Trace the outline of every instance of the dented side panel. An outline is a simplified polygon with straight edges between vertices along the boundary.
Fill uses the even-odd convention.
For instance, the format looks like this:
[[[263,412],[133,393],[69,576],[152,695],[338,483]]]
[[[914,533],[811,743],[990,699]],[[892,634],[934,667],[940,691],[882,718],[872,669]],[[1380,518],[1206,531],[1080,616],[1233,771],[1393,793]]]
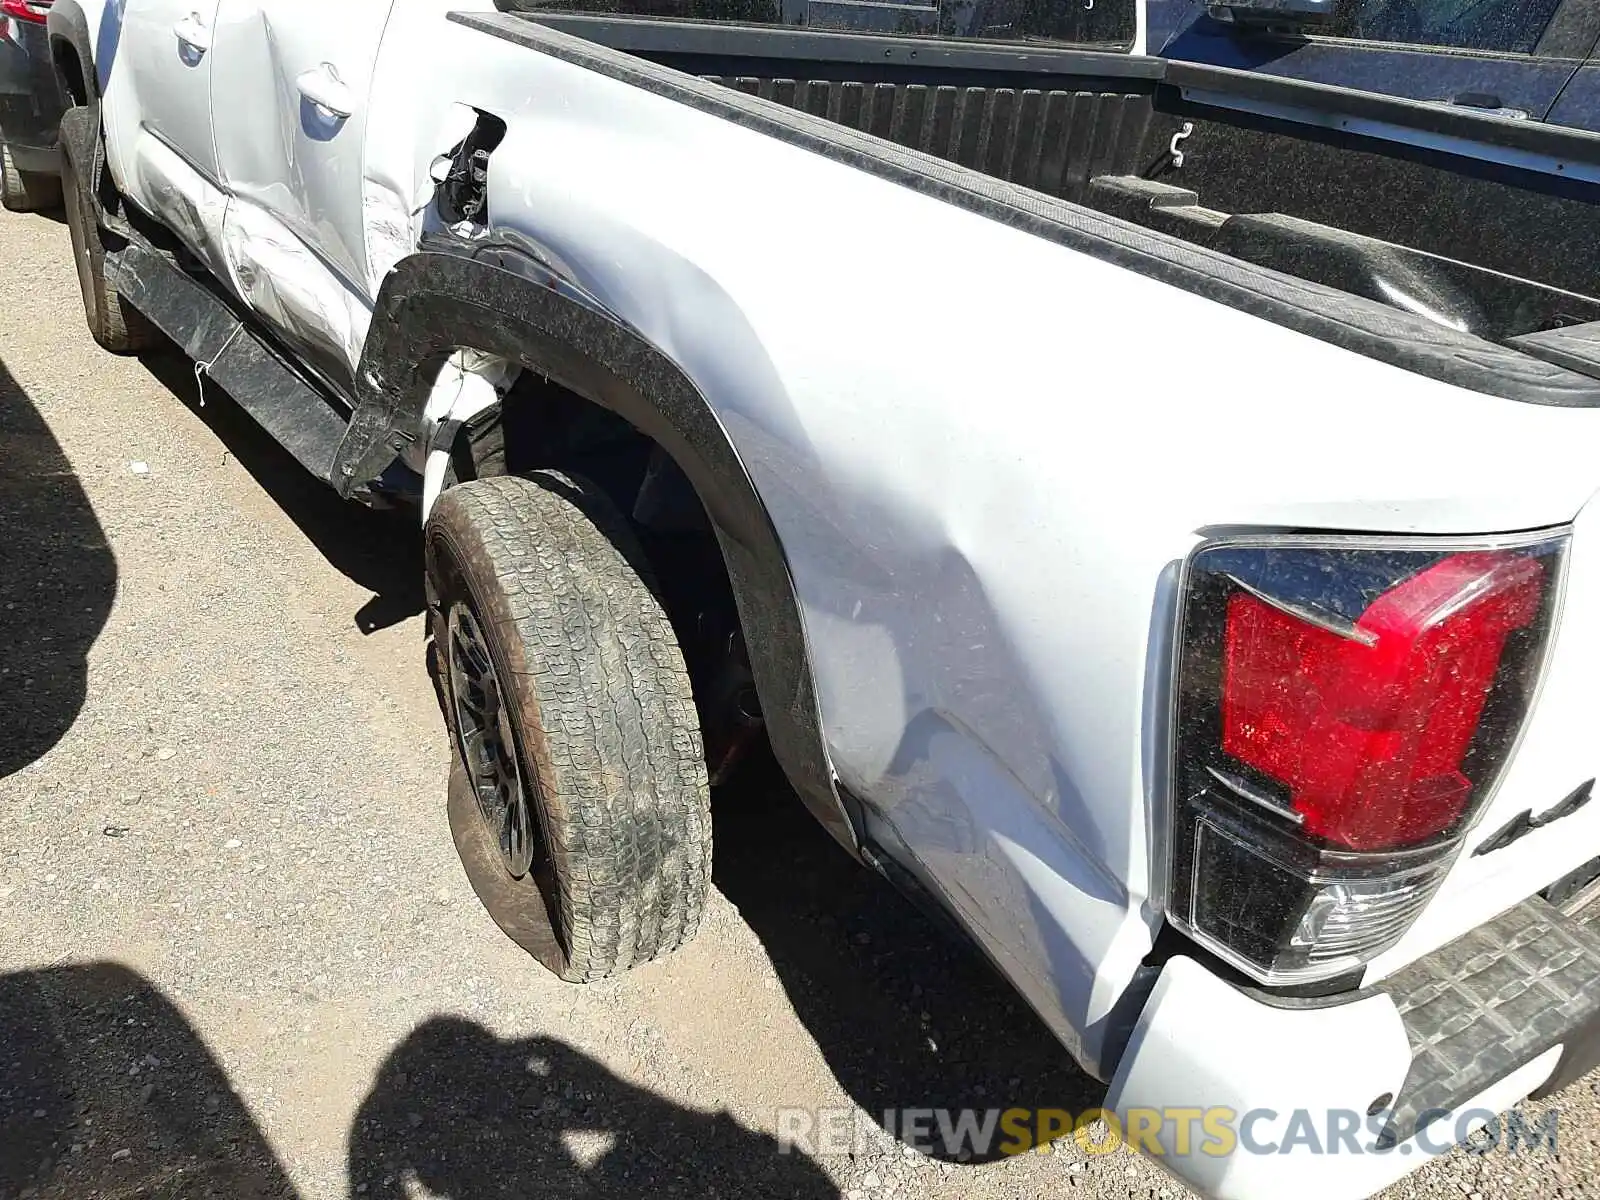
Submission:
[[[611,331],[619,353],[662,358],[706,417],[770,520],[797,603],[829,770],[862,804],[862,833],[940,896],[1088,1070],[1109,1072],[1124,1002],[1160,919],[1167,683],[1181,562],[1209,530],[1244,527],[1451,533],[1510,531],[1570,522],[1595,490],[1600,410],[1512,403],[1387,365],[986,215],[634,84],[445,20],[446,3],[417,0],[393,8],[374,68],[359,176],[341,175],[340,199],[308,210],[303,244],[329,263],[356,243],[323,224],[360,220],[364,268],[344,272],[351,294],[370,305],[389,269],[439,223],[429,172],[484,112],[509,127],[490,164],[488,227],[455,231],[462,240],[511,243],[550,273],[525,285],[576,298]],[[437,433],[488,397],[447,367],[422,418]],[[296,302],[352,356],[381,334]],[[468,348],[497,314],[453,331]],[[749,549],[725,535],[730,560]]]
[[[363,176],[366,134],[373,115],[368,95],[391,0],[347,0],[332,6],[308,0],[221,0],[212,37],[213,121],[220,182],[232,199],[223,242],[235,290],[264,320],[294,344],[312,348],[350,375],[358,361],[374,288],[368,269],[366,189]]]
[[[501,117],[510,131],[491,161],[489,223],[677,364],[709,404],[776,526],[800,602],[828,756],[841,785],[863,801],[864,833],[939,894],[1089,1070],[1107,1070],[1122,999],[1158,924],[1167,661],[1180,563],[1209,526],[1312,527],[1413,532],[1486,532],[1569,521],[1593,490],[1600,413],[1518,405],[1423,378],[1290,331],[571,63],[428,21],[410,10],[390,26],[394,48],[426,40],[438,84],[423,89],[402,50],[385,50],[374,99],[408,114],[419,140],[407,147],[390,125],[367,170],[397,196],[425,190],[428,164],[448,146],[447,117],[428,94]],[[1540,447],[1537,467],[1505,446]],[[1331,414],[1313,429],[1293,412]]]

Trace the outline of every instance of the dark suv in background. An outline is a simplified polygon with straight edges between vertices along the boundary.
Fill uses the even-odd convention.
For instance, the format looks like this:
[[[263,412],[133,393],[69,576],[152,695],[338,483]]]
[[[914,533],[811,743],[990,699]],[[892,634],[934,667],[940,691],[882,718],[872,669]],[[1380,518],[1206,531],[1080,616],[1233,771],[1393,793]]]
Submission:
[[[1201,0],[1150,0],[1147,49],[1160,56],[1363,90],[1502,116],[1600,132],[1600,64],[1594,54],[1600,35],[1600,4],[1592,0],[1234,0],[1217,4]]]
[[[0,200],[8,210],[29,211],[58,207],[61,200],[56,132],[64,107],[52,63],[45,22],[52,0],[0,0]]]

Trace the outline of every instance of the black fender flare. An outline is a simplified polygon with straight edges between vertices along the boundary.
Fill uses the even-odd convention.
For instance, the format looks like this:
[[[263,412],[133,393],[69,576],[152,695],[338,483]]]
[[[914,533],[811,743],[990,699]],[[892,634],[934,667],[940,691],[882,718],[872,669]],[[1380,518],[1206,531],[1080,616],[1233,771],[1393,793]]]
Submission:
[[[685,473],[713,524],[734,592],[771,745],[793,788],[831,835],[859,857],[857,826],[840,797],[826,750],[798,598],[775,526],[722,425],[700,390],[672,360],[523,251],[502,246],[485,248],[476,255],[427,248],[402,259],[383,282],[356,377],[357,404],[332,467],[332,484],[345,496],[383,471],[398,451],[420,436],[422,412],[441,365],[456,349],[471,348],[513,361],[618,414],[659,445]]]
[[[57,0],[47,15],[47,33],[59,85],[71,105],[96,105],[100,96],[92,42],[86,16],[77,0]],[[68,78],[62,67],[64,46],[70,48],[82,73],[79,80]]]

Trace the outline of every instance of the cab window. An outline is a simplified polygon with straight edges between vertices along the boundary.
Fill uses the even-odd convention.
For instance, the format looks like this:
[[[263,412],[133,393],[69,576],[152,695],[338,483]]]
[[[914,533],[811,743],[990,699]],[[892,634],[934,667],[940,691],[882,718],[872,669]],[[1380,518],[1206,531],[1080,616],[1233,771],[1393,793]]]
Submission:
[[[1025,41],[1064,45],[1125,49],[1136,33],[1136,0],[930,0],[921,4],[904,0],[497,0],[498,7],[529,11],[550,11],[675,19],[1006,42]]]
[[[1488,52],[1532,54],[1561,4],[1561,0],[1349,0],[1327,34],[1336,37]]]

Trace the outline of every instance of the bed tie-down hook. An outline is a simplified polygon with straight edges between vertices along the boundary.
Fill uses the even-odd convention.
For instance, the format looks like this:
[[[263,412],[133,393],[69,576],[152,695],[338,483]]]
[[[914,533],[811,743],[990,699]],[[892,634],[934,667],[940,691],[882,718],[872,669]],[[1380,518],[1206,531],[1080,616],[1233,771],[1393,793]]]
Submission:
[[[1186,156],[1184,151],[1180,148],[1181,144],[1193,134],[1194,126],[1192,121],[1186,121],[1178,132],[1174,134],[1169,143],[1169,153],[1171,157],[1171,164],[1174,169],[1180,169],[1184,164]]]

